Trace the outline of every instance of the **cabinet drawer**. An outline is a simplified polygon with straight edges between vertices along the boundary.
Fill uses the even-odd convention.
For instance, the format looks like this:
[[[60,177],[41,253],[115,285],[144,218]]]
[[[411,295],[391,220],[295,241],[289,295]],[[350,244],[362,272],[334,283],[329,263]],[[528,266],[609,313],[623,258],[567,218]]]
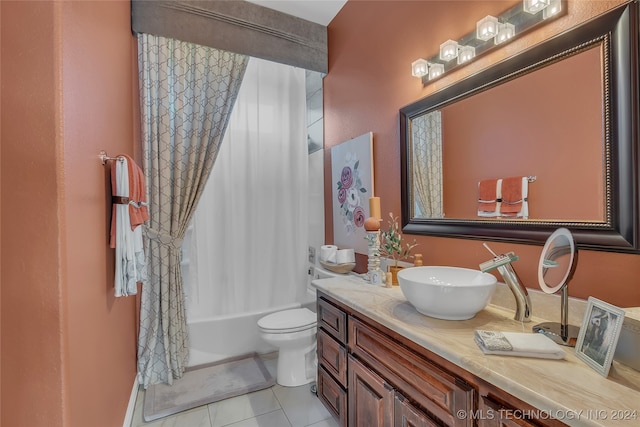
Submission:
[[[350,350],[391,382],[407,397],[420,405],[449,426],[472,426],[474,421],[457,417],[458,411],[468,412],[473,409],[474,395],[474,389],[463,381],[378,331],[351,317],[349,321]]]
[[[330,337],[327,333],[322,330],[319,330],[317,335],[318,345],[317,349],[319,362],[343,387],[347,387],[347,352],[346,348]]]
[[[341,427],[347,427],[347,394],[345,390],[341,388],[339,384],[332,378],[321,365],[318,369],[317,392],[318,397],[329,411],[337,418]]]
[[[318,326],[323,329],[341,343],[346,345],[347,339],[347,317],[346,313],[322,298],[318,298],[317,303]]]
[[[478,425],[482,427],[537,427],[566,426],[561,421],[552,418],[541,420],[535,418],[536,414],[545,412],[535,410],[527,406],[517,407],[512,406],[498,399],[491,396],[481,396],[478,403],[478,412],[477,410]]]

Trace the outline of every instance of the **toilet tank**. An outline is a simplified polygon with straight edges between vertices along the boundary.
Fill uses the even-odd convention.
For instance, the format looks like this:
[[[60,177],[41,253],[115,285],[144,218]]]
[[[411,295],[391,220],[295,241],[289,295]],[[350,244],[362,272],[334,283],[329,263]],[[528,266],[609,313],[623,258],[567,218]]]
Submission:
[[[301,305],[304,307],[316,312],[316,288],[312,286],[312,281],[318,279],[330,278],[337,277],[345,277],[349,275],[347,274],[334,273],[314,264],[310,264],[307,277],[307,300]]]

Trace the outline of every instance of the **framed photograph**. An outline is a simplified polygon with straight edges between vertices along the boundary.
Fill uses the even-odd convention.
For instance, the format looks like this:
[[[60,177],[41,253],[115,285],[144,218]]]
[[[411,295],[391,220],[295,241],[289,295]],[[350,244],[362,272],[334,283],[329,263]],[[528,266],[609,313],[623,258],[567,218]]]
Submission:
[[[587,306],[576,344],[576,356],[602,375],[607,378],[624,319],[625,314],[624,310],[593,297],[589,297]]]

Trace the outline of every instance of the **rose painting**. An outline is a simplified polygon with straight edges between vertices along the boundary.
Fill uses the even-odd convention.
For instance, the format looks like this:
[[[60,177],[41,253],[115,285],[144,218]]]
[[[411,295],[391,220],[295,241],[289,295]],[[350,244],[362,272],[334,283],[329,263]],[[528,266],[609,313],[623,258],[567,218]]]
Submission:
[[[354,248],[357,252],[367,254],[367,247],[365,236],[364,223],[369,214],[369,199],[373,194],[372,186],[373,182],[372,175],[372,133],[366,134],[333,147],[331,152],[332,166],[334,244],[342,248]]]

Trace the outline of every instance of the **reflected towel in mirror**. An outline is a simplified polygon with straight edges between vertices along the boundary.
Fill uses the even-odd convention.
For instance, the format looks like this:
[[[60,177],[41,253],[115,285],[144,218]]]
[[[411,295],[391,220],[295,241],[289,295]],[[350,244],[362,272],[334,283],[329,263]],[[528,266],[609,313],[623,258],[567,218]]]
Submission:
[[[481,180],[478,185],[478,210],[477,214],[479,217],[500,218],[518,218],[527,219],[529,215],[528,206],[528,177],[520,176],[498,179],[491,179]]]
[[[516,176],[502,179],[501,186],[502,201],[500,207],[500,216],[505,217],[523,218],[524,219],[528,218],[528,177]]]
[[[487,179],[485,180],[481,180],[478,185],[478,216],[485,217],[498,217],[500,214],[500,204],[497,200],[501,198],[501,191],[499,179]]]

